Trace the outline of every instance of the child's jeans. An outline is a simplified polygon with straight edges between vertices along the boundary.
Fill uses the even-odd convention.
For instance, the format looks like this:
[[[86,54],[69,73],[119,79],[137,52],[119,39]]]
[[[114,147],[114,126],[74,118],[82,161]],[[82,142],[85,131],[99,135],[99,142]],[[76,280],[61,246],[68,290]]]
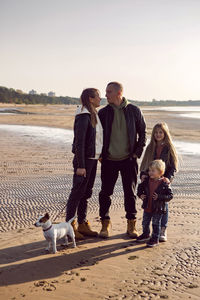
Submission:
[[[168,224],[168,218],[169,214],[168,203],[165,203],[166,209],[166,213],[162,215],[161,222],[161,227],[165,227],[166,228]]]
[[[143,233],[147,235],[151,234],[150,233],[150,223],[152,219],[152,229],[153,227],[152,238],[156,241],[160,240],[159,239],[161,227],[161,222],[162,214],[154,213],[149,213],[144,211],[143,216],[142,227],[143,225]]]

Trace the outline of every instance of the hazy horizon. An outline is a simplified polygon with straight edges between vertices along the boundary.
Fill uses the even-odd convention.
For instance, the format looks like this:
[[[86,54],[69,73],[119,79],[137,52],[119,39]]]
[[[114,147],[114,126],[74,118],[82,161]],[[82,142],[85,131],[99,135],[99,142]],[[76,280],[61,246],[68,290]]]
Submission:
[[[87,87],[97,87],[100,91],[103,99],[105,95],[105,88],[107,83],[114,80],[121,82],[124,87],[124,95],[129,99],[142,101],[157,100],[198,100],[200,96],[199,74],[200,66],[200,17],[200,0],[151,0],[126,0],[122,1],[118,0],[101,1],[93,0],[75,1],[61,0],[56,1],[48,0],[28,0],[0,0],[0,36],[1,40],[0,59],[1,70],[0,77],[0,86],[22,90],[27,93],[32,89],[40,93],[47,93],[52,90],[59,96],[79,97],[82,90]]]

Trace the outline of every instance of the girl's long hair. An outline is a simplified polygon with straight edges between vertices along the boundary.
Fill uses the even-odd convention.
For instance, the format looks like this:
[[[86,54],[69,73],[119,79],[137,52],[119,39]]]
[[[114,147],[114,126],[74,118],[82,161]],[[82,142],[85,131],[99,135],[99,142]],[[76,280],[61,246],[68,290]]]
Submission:
[[[148,170],[149,166],[149,165],[154,159],[154,154],[156,149],[156,145],[155,134],[156,129],[161,129],[164,133],[164,138],[163,142],[168,148],[169,149],[168,154],[168,158],[166,164],[170,164],[170,157],[172,158],[174,165],[177,171],[178,171],[178,156],[175,148],[173,144],[171,136],[169,130],[168,125],[164,122],[162,123],[158,123],[154,126],[152,131],[150,143],[148,145],[145,151],[143,159],[140,167],[140,171],[144,171]]]
[[[84,89],[81,95],[80,100],[81,98],[82,110],[85,106],[90,113],[91,115],[91,123],[94,129],[97,123],[97,119],[96,115],[97,111],[96,110],[90,102],[90,97],[93,98],[95,98],[96,94],[94,93],[99,92],[98,89],[92,88],[86,88],[88,89]]]

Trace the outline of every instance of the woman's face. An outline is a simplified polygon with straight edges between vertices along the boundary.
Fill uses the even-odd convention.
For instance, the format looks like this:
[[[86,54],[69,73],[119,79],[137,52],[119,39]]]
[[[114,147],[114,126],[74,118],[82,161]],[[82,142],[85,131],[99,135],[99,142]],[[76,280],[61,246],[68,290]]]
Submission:
[[[160,142],[164,140],[165,136],[164,131],[160,128],[158,128],[155,130],[154,137],[156,141],[156,142]]]
[[[96,108],[100,106],[100,102],[101,100],[100,95],[98,91],[95,91],[95,97],[93,98],[90,97],[89,100],[90,98],[90,103]]]

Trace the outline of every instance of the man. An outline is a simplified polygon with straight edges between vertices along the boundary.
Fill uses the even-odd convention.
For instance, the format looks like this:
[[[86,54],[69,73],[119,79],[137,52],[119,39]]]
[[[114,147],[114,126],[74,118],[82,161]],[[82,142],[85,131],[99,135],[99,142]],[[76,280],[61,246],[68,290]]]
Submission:
[[[99,235],[104,238],[108,238],[110,223],[109,210],[111,203],[110,197],[113,193],[114,187],[118,177],[118,173],[120,172],[122,180],[124,195],[124,203],[127,221],[127,234],[132,238],[137,238],[138,234],[136,230],[136,202],[135,189],[137,181],[138,166],[137,159],[141,156],[146,140],[146,127],[144,119],[139,108],[129,102],[122,96],[123,92],[123,85],[117,82],[111,82],[107,85],[106,92],[106,96],[108,101],[108,105],[99,111],[99,117],[101,121],[103,129],[103,145],[102,154],[101,177],[102,183],[101,190],[99,195],[100,213],[102,228]]]

